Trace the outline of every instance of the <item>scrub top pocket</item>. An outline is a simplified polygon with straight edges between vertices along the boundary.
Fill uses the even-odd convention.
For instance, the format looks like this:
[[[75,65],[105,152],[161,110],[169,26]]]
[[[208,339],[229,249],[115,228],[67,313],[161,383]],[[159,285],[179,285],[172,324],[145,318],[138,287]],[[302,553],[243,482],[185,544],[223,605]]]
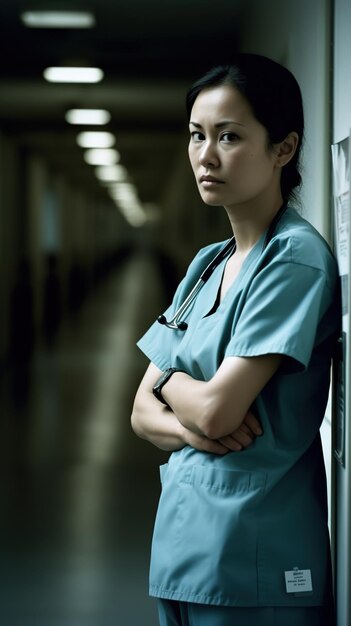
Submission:
[[[175,467],[166,465],[161,467],[162,492],[155,524],[151,564],[150,587],[151,596],[194,602],[228,605],[243,604],[252,605],[257,602],[257,544],[258,536],[255,510],[264,493],[266,478],[265,473],[230,470],[212,466],[186,465]]]

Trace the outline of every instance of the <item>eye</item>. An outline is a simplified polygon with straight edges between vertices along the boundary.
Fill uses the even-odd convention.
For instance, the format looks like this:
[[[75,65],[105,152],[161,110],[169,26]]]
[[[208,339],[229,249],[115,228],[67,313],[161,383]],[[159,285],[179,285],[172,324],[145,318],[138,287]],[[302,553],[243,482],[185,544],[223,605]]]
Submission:
[[[220,140],[224,142],[225,143],[232,143],[237,141],[241,138],[235,133],[231,132],[226,132],[222,134]]]
[[[192,141],[196,143],[203,141],[205,138],[204,134],[199,131],[192,131],[190,134]]]

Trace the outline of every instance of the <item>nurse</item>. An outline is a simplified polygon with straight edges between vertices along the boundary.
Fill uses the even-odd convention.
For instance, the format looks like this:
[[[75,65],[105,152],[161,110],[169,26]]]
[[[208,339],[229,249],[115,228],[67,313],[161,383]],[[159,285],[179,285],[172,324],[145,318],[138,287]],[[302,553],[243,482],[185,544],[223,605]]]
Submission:
[[[339,326],[338,272],[335,261],[324,239],[294,209],[294,192],[300,183],[299,163],[304,127],[300,88],[291,73],[279,64],[259,55],[239,55],[234,65],[217,67],[194,84],[187,96],[190,135],[189,156],[200,195],[206,204],[225,209],[236,246],[222,259],[187,310],[180,329],[171,329],[155,321],[138,345],[151,361],[137,392],[132,413],[132,426],[137,435],[171,453],[168,463],[161,467],[162,490],[153,535],[150,575],[150,594],[158,599],[160,626],[333,626],[331,574],[324,465],[319,431],[327,402],[332,352]],[[195,256],[164,317],[171,319],[202,273],[226,242],[209,244]]]

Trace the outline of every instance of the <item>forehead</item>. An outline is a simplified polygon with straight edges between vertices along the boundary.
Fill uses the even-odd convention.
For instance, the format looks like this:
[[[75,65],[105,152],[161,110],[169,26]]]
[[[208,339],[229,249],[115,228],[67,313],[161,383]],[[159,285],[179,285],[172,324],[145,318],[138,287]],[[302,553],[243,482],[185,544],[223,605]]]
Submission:
[[[197,97],[194,103],[191,113],[190,120],[200,123],[202,121],[217,122],[222,119],[231,120],[242,123],[249,122],[255,120],[250,105],[244,96],[236,89],[229,85],[220,85],[222,86],[209,87],[202,90]]]

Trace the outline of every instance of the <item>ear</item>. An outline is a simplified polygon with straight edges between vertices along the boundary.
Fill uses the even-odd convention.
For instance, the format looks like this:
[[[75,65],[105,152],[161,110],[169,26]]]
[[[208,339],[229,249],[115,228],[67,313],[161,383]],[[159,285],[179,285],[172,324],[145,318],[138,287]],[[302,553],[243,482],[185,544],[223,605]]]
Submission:
[[[274,148],[276,156],[276,166],[280,168],[286,165],[291,159],[294,155],[299,141],[299,135],[295,132],[290,132],[287,136],[281,143],[275,144]]]

